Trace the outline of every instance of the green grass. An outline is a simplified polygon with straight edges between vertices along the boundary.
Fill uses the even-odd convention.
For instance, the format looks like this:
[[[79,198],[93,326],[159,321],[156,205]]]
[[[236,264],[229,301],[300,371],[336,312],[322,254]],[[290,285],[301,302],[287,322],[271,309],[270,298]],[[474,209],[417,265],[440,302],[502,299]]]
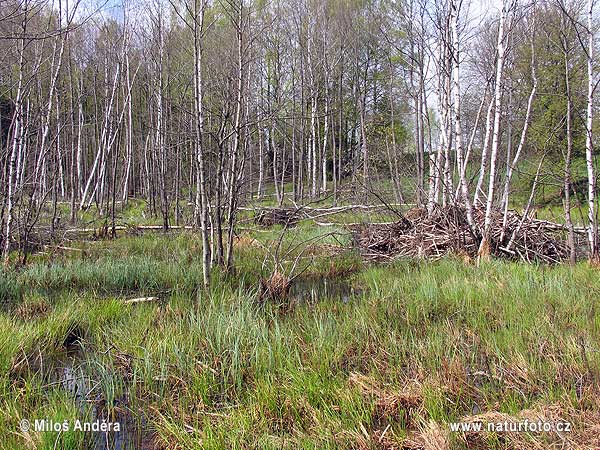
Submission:
[[[0,449],[43,448],[82,449],[94,441],[90,433],[19,432],[21,418],[81,419],[94,417],[94,404],[85,404],[56,381],[56,368],[73,356],[77,368],[92,385],[97,412],[135,424],[157,448],[180,449],[276,448],[339,449],[400,447],[406,442],[437,442],[437,447],[524,448],[529,440],[544,449],[560,441],[555,434],[465,436],[449,433],[447,422],[473,418],[474,411],[518,417],[530,411],[573,422],[574,432],[569,436],[576,448],[593,447],[590,427],[600,416],[598,384],[600,377],[600,315],[597,304],[600,293],[597,269],[585,264],[552,267],[493,261],[477,267],[451,257],[438,262],[398,261],[389,265],[366,266],[350,248],[350,237],[341,227],[317,227],[305,221],[282,236],[283,271],[290,272],[296,259],[304,277],[330,276],[347,278],[357,293],[346,302],[333,298],[281,306],[257,301],[257,281],[272,272],[273,241],[280,237],[281,227],[262,230],[250,226],[236,245],[236,272],[230,275],[216,270],[210,290],[201,289],[201,242],[198,235],[186,232],[168,234],[156,233],[72,244],[80,250],[33,256],[29,265],[18,271],[3,271],[0,280],[0,298],[11,303],[0,315]],[[156,294],[162,298],[158,303],[124,304],[123,299]]]

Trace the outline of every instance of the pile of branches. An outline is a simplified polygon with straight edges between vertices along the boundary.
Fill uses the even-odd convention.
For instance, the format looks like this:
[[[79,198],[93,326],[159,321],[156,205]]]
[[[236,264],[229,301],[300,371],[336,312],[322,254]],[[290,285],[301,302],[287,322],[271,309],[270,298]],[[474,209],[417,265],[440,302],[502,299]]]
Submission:
[[[285,225],[290,226],[296,224],[300,218],[296,208],[291,208],[281,207],[279,208],[264,208],[257,212],[254,220],[257,225],[266,227],[276,225]]]
[[[449,254],[454,254],[470,258],[482,255],[531,262],[557,263],[569,258],[569,249],[563,237],[565,227],[548,222],[534,219],[512,212],[508,213],[505,225],[502,211],[493,211],[490,230],[486,244],[482,245],[485,216],[485,208],[473,207],[473,228],[468,223],[466,209],[463,205],[454,204],[445,207],[437,206],[430,213],[424,208],[415,208],[408,211],[399,221],[389,224],[378,224],[358,225],[353,228],[355,241],[365,259],[378,260],[389,260],[403,257],[437,259]]]

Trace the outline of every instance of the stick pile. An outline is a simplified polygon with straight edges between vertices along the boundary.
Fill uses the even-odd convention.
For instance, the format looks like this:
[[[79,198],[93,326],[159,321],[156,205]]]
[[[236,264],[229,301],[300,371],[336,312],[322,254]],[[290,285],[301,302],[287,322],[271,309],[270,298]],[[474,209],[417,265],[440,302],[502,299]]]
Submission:
[[[266,208],[259,211],[254,218],[256,224],[267,227],[279,224],[280,225],[293,225],[297,223],[299,218],[297,209],[281,207],[282,208]]]
[[[466,210],[463,205],[450,205],[445,207],[436,206],[430,215],[425,208],[415,208],[408,211],[402,220],[391,224],[383,224],[361,225],[353,227],[355,241],[366,259],[377,260],[390,260],[403,257],[438,259],[448,254],[455,254],[474,258],[478,253],[482,239],[482,231],[484,227],[485,208],[473,207],[474,229],[468,225]],[[566,243],[562,237],[564,230],[554,224],[521,216],[514,212],[509,212],[503,228],[503,212],[494,210],[488,244],[484,251],[495,257],[532,262],[557,263],[568,259],[569,253]]]

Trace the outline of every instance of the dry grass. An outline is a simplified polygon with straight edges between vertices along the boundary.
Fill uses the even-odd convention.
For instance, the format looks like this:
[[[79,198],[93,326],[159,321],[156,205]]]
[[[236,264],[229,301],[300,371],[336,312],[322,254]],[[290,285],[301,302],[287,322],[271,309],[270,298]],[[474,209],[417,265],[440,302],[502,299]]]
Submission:
[[[238,236],[234,236],[233,244],[236,249],[257,248],[261,247],[260,242],[253,238],[247,233],[244,233]]]
[[[600,449],[600,413],[593,411],[578,410],[567,404],[556,402],[549,404],[541,404],[535,408],[523,410],[515,415],[511,415],[495,411],[490,411],[482,414],[467,416],[460,419],[461,422],[470,423],[483,423],[483,432],[460,432],[460,439],[468,448],[486,448],[492,433],[487,431],[487,424],[492,423],[497,424],[506,422],[511,423],[520,423],[525,421],[555,424],[559,422],[571,422],[571,431],[567,432],[554,430],[550,432],[520,432],[516,431],[496,432],[495,434],[505,442],[506,448],[541,450],[553,448],[568,448],[585,450]]]
[[[290,279],[278,271],[274,271],[268,279],[262,279],[260,282],[259,292],[258,297],[260,301],[282,301],[286,299],[289,293],[290,287]]]
[[[42,298],[34,298],[30,299],[26,299],[15,309],[14,313],[15,317],[22,320],[27,321],[35,319],[43,319],[49,314],[51,310],[51,306],[46,299]]]
[[[442,426],[433,420],[429,420],[426,425],[421,428],[421,430],[410,434],[402,443],[402,448],[408,450],[449,450],[450,448],[449,432]]]
[[[371,421],[371,433],[367,433],[373,441],[379,444],[386,449],[396,448],[397,440],[391,426],[402,421],[407,429],[413,429],[420,426],[422,418],[427,416],[423,400],[423,385],[419,382],[406,383],[402,389],[394,389],[383,385],[372,377],[357,373],[351,373],[348,380],[349,385],[358,389],[366,400],[374,404]]]

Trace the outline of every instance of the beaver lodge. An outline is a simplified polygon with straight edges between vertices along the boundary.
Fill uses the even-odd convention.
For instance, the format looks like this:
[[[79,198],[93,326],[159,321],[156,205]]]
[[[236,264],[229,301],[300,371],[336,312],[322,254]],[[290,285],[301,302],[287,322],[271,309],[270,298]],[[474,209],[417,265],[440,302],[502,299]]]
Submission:
[[[393,223],[381,224],[361,224],[352,226],[354,238],[364,258],[372,260],[391,260],[403,257],[437,259],[449,254],[454,254],[469,258],[475,257],[479,254],[490,255],[494,257],[527,262],[557,263],[569,259],[569,247],[564,237],[566,226],[532,218],[509,211],[504,222],[504,214],[498,210],[493,213],[487,248],[480,249],[485,217],[485,209],[481,207],[473,207],[473,230],[469,225],[465,206],[453,204],[445,207],[436,205],[430,213],[423,207],[412,208],[401,219]]]

